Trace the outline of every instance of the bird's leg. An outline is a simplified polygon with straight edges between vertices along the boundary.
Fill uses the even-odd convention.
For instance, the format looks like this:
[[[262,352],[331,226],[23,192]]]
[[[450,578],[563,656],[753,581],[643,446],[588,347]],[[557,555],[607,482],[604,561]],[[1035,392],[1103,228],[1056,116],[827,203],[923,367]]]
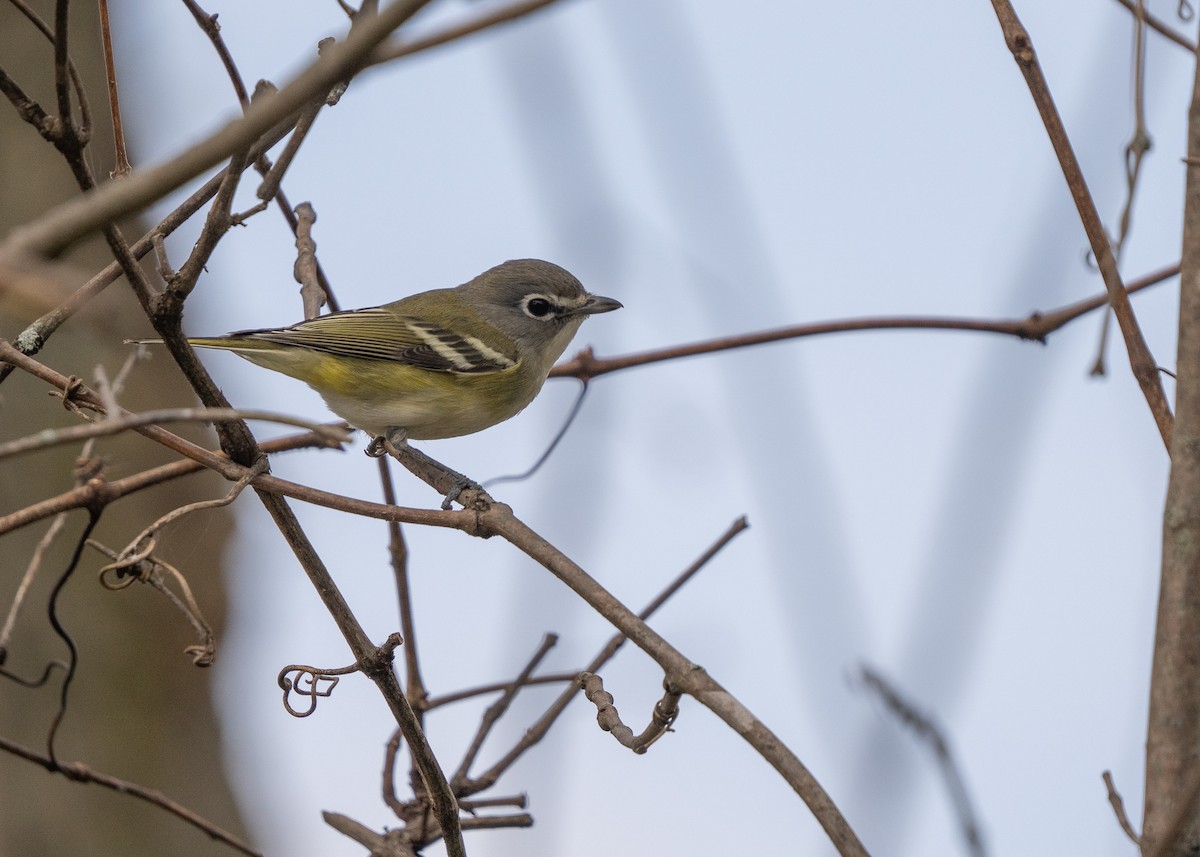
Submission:
[[[457,500],[464,491],[471,490],[478,491],[486,499],[490,500],[477,482],[449,468],[408,444],[404,439],[403,433],[398,430],[400,443],[396,443],[395,433],[390,430],[384,436],[376,438],[371,444],[383,451],[389,443],[392,448],[391,452],[395,458],[415,475],[440,492],[445,492],[441,508],[449,511],[453,502]],[[474,502],[470,498],[466,502]]]
[[[384,434],[373,437],[364,450],[365,454],[373,458],[381,457],[386,454],[385,441],[390,443],[398,449],[407,445],[407,434],[404,429],[396,426],[386,428]]]

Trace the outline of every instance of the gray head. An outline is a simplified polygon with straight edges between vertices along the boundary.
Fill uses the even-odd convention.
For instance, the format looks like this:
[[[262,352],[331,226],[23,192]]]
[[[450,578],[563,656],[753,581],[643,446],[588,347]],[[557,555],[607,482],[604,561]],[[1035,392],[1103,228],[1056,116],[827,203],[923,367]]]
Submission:
[[[544,356],[547,368],[561,355],[586,316],[622,308],[615,299],[589,294],[576,277],[558,265],[533,258],[507,261],[481,274],[458,289],[473,308],[520,346],[533,349]]]

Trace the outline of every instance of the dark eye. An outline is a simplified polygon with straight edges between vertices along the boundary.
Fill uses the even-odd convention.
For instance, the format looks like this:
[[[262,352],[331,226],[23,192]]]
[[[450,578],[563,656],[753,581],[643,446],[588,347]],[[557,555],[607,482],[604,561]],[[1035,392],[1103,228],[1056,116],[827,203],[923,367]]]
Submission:
[[[528,314],[536,318],[542,318],[550,314],[552,310],[552,305],[548,300],[539,297],[530,299],[526,304],[526,310]]]

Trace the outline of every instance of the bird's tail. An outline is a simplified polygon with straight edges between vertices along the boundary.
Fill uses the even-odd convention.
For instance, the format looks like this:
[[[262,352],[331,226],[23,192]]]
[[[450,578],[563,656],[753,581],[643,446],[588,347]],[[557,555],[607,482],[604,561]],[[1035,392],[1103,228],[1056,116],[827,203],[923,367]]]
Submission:
[[[186,339],[193,347],[237,351],[252,351],[277,350],[271,344],[247,337],[198,337]],[[153,345],[164,344],[161,338],[148,338],[146,339],[130,339],[124,340],[124,344]]]

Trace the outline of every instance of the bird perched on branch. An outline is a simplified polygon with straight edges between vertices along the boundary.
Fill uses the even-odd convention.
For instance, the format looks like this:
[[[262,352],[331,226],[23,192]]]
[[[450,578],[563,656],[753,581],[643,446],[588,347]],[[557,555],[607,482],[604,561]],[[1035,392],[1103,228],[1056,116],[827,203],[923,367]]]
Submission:
[[[331,313],[287,327],[239,331],[224,336],[189,338],[193,346],[231,351],[256,364],[302,380],[319,393],[333,412],[377,439],[385,437],[398,445],[406,440],[445,438],[475,433],[515,416],[536,397],[553,366],[588,316],[618,309],[623,305],[614,299],[590,294],[572,274],[555,264],[535,259],[507,261],[454,288],[425,291],[379,307]]]

